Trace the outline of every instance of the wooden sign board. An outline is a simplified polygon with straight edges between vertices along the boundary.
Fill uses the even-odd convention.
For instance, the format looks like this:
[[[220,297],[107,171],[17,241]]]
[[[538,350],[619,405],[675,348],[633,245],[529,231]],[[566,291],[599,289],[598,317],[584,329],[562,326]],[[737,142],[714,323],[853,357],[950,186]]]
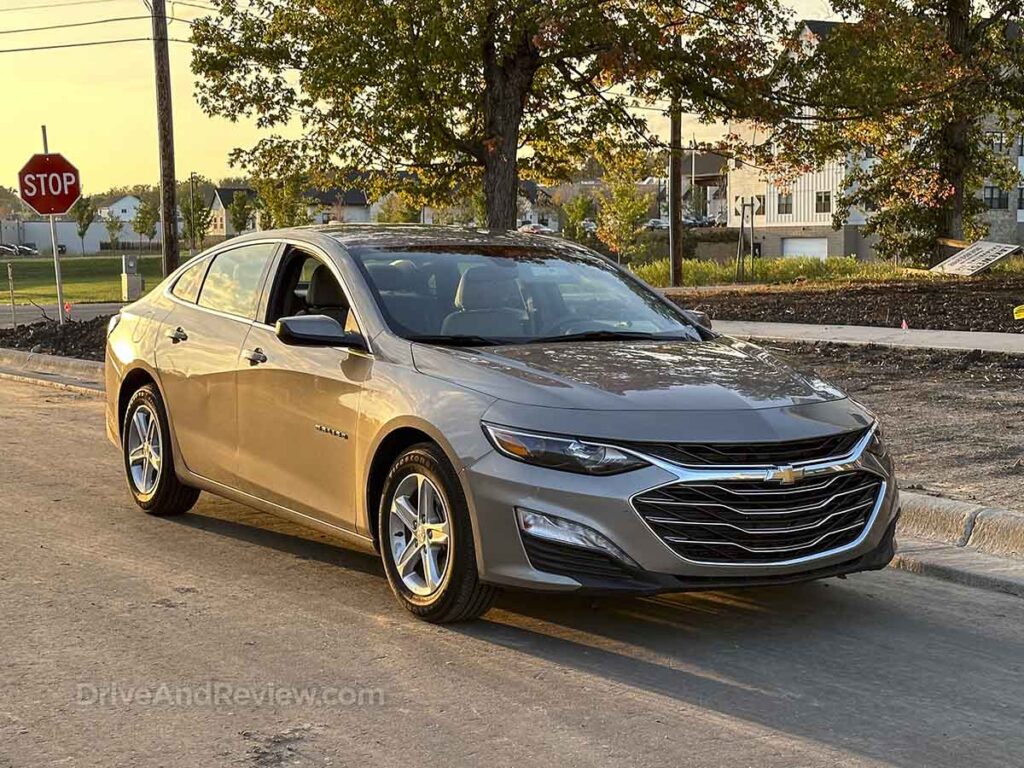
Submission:
[[[1021,250],[1020,245],[1015,245],[983,241],[979,241],[960,251],[931,269],[932,272],[968,276],[977,274],[987,269],[1007,257]]]

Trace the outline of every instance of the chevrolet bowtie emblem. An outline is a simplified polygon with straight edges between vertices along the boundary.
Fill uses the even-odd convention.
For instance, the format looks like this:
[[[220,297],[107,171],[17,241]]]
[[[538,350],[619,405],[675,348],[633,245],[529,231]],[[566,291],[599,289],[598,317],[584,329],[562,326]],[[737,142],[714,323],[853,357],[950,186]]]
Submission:
[[[805,470],[801,468],[795,468],[789,465],[781,466],[769,471],[767,478],[768,481],[777,482],[784,485],[791,485],[802,479],[805,474]]]

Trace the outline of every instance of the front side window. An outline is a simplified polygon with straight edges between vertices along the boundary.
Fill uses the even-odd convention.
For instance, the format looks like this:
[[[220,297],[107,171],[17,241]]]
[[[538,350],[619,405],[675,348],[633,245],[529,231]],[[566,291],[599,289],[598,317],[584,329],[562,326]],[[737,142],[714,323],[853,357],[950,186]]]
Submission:
[[[630,338],[680,338],[697,341],[703,337],[687,317],[651,291],[598,256],[577,248],[538,249],[530,247],[474,244],[463,247],[427,247],[407,250],[368,247],[350,249],[372,290],[389,327],[404,338],[435,343],[523,343],[579,339]]]
[[[173,286],[171,291],[174,296],[189,303],[195,303],[199,293],[208,264],[208,259],[200,259],[181,274]]]
[[[207,308],[250,319],[255,316],[263,275],[267,265],[276,250],[276,244],[265,243],[234,248],[216,255],[208,271],[199,296],[199,305]]]
[[[817,192],[815,198],[815,209],[816,213],[831,213],[831,193],[827,191],[824,192]]]

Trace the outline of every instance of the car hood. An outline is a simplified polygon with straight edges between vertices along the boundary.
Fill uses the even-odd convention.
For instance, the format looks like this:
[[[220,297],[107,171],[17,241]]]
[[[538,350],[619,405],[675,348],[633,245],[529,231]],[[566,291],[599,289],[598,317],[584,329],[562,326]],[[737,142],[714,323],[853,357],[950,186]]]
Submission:
[[[719,337],[705,341],[614,341],[511,345],[466,349],[413,344],[413,357],[418,370],[428,375],[444,379],[509,402],[556,408],[626,411],[729,411],[805,405],[845,398],[843,392],[813,375],[799,373],[757,346],[727,337]]]

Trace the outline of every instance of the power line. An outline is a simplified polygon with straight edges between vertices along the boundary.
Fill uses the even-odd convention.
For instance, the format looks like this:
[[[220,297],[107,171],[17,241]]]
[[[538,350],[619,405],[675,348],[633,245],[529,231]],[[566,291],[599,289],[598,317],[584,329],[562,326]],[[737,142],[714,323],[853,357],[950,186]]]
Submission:
[[[118,17],[112,18],[100,19],[88,21],[27,28],[4,30],[0,30],[0,35],[18,33],[27,33],[96,25],[102,24],[135,20],[150,19],[150,15],[140,15],[136,16]],[[192,20],[173,17],[166,17],[172,21],[179,21],[190,25],[196,23]]]
[[[0,54],[20,52],[49,50],[73,48],[104,45],[151,41],[152,37],[139,37],[135,38],[128,38],[74,43],[6,49],[0,49]],[[171,42],[192,44],[192,41],[181,39],[167,38]]]
[[[123,0],[68,0],[64,2],[50,3],[4,8],[0,8],[0,12],[26,11],[53,8],[72,6],[89,5],[113,2],[120,2]]]

